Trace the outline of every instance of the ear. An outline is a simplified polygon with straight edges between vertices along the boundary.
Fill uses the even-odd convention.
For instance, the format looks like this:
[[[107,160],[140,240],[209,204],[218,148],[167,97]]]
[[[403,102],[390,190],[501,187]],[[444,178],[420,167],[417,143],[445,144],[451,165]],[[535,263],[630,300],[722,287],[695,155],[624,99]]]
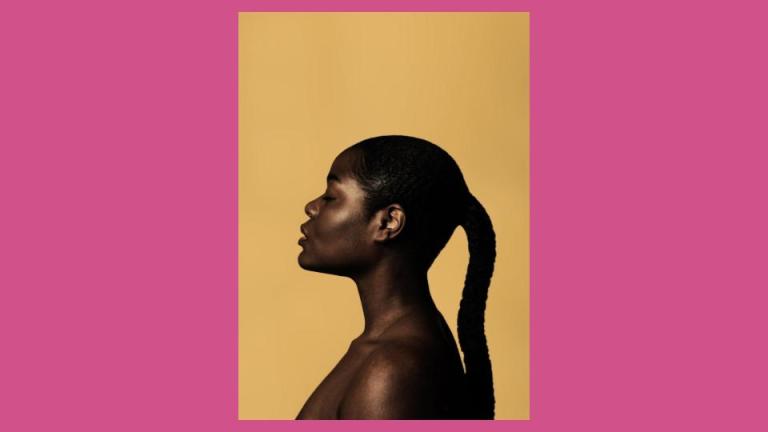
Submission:
[[[374,219],[375,227],[374,240],[380,242],[390,241],[398,236],[403,230],[406,220],[406,215],[402,207],[398,204],[391,204],[376,212]]]

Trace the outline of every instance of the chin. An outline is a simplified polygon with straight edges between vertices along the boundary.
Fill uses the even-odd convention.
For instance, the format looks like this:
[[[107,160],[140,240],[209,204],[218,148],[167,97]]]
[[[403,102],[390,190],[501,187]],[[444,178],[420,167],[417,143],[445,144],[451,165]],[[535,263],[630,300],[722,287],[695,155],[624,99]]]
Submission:
[[[344,276],[343,272],[336,271],[332,268],[313,261],[308,257],[303,250],[298,257],[298,263],[301,268],[305,270],[319,273],[335,275]]]
[[[297,259],[298,263],[301,268],[306,270],[307,269],[307,265],[305,255],[305,253],[302,249],[302,252],[300,252]]]
[[[312,271],[321,271],[317,267],[317,265],[312,263],[312,261],[303,249],[298,256],[297,260],[300,267],[305,270]]]

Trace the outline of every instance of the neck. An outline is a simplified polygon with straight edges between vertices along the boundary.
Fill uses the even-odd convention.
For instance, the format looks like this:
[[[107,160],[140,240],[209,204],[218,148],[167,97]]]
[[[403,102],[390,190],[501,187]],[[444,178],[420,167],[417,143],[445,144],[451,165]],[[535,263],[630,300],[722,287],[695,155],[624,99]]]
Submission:
[[[402,259],[388,258],[380,261],[375,268],[362,275],[353,277],[357,287],[361,302],[364,318],[365,327],[361,338],[375,338],[381,335],[386,329],[408,313],[416,311],[426,311],[437,310],[430,295],[426,270],[417,270]]]

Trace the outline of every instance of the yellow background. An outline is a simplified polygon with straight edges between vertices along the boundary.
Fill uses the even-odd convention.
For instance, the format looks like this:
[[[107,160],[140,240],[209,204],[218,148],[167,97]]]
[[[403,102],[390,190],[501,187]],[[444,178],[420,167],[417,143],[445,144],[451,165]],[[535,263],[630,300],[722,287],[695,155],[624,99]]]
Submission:
[[[529,22],[528,13],[240,13],[239,18],[239,419],[292,419],[298,413],[305,400],[345,352],[351,340],[362,331],[362,313],[354,283],[349,279],[303,271],[297,265],[299,225],[307,219],[302,210],[307,201],[323,192],[329,166],[341,150],[367,137],[386,134],[404,134],[425,138],[443,147],[456,159],[471,190],[489,211],[497,234],[497,259],[487,307],[486,328],[494,374],[497,419],[528,419],[529,413]],[[428,274],[436,304],[454,328],[468,259],[465,233],[459,228]]]

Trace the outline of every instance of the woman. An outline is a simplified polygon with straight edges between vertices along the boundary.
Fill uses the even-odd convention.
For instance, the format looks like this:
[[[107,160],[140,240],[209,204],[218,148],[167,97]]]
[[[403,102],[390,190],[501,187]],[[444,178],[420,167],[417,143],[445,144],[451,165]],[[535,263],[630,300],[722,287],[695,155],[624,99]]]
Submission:
[[[495,257],[495,235],[488,215],[468,189],[458,166],[448,153],[428,141],[406,136],[382,136],[365,140],[343,151],[331,165],[325,193],[307,204],[304,211],[310,218],[301,228],[299,264],[303,269],[349,277],[355,282],[362,304],[365,325],[362,334],[353,341],[345,355],[307,400],[296,419],[492,419],[494,414],[492,373],[484,329],[484,310]],[[465,373],[457,347],[449,328],[430,295],[427,277],[428,270],[459,224],[466,230],[470,257],[458,318],[458,333],[466,367]]]

